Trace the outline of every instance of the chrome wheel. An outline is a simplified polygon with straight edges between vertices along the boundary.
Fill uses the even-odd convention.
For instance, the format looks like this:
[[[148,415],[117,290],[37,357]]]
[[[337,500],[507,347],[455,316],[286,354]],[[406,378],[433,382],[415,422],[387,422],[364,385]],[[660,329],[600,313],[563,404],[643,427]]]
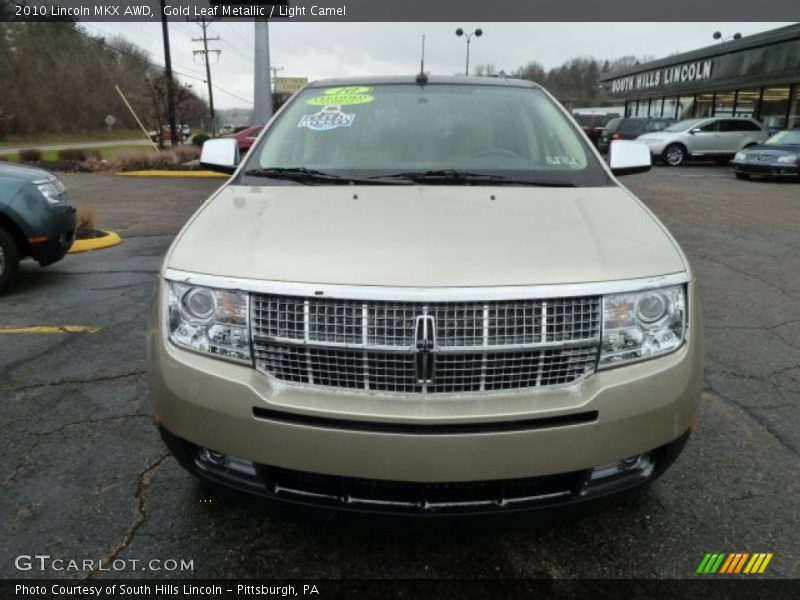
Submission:
[[[674,145],[667,148],[664,155],[665,161],[671,166],[677,166],[681,164],[684,160],[685,154],[684,150],[680,146]]]

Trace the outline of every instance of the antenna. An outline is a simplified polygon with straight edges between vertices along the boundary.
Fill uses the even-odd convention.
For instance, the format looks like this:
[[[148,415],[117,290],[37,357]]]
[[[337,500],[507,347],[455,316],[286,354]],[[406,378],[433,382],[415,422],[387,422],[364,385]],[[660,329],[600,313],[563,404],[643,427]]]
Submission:
[[[419,85],[424,85],[428,82],[428,78],[424,71],[424,64],[425,42],[425,33],[422,36],[422,43],[421,56],[420,71],[416,78],[416,83]]]

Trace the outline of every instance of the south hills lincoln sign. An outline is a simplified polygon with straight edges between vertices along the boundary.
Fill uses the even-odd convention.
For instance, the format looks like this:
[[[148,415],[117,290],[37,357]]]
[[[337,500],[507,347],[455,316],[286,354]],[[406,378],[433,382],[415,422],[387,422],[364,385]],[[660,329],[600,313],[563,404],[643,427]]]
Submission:
[[[611,93],[618,94],[640,91],[655,90],[698,81],[709,80],[712,75],[712,61],[708,59],[675,65],[618,78],[611,81]]]

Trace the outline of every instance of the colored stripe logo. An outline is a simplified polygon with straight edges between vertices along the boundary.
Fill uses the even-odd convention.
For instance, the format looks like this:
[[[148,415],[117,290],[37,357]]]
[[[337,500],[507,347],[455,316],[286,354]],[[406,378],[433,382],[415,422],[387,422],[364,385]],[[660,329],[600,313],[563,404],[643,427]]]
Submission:
[[[736,552],[734,553],[706,553],[696,571],[697,574],[760,574],[764,573],[773,556],[773,553],[754,553]]]

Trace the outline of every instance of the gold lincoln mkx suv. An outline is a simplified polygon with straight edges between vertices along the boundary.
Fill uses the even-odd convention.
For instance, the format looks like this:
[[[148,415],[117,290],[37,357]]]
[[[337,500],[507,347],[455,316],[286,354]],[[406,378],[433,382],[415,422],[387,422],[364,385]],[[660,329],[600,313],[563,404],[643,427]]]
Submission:
[[[636,142],[612,142],[607,166],[570,116],[540,85],[501,78],[433,77],[423,76],[316,81],[297,93],[270,122],[242,162],[234,140],[207,141],[200,162],[233,176],[200,207],[176,238],[160,271],[148,329],[148,365],[151,396],[162,437],[181,463],[198,477],[278,503],[401,515],[453,515],[515,512],[576,505],[639,487],[658,476],[680,452],[694,423],[702,382],[702,328],[693,274],[683,252],[663,225],[616,177],[650,169],[650,149]]]

